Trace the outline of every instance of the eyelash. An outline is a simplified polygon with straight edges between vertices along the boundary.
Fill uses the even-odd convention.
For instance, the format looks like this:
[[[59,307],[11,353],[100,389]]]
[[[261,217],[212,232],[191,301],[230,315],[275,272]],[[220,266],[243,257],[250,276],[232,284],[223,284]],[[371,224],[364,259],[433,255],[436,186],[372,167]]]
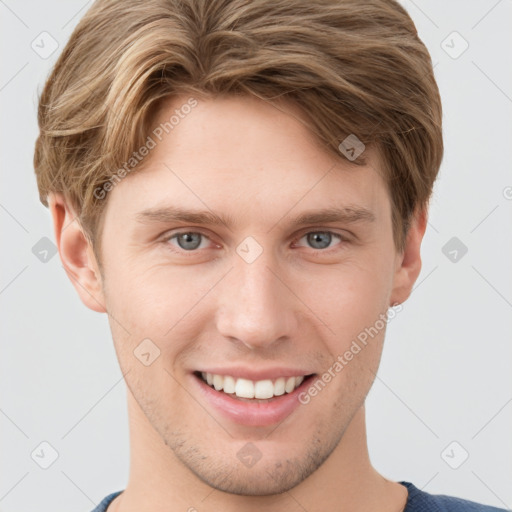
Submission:
[[[173,239],[178,237],[181,235],[189,233],[194,234],[198,234],[205,238],[210,239],[207,235],[200,231],[183,230],[167,236],[161,241],[168,246],[171,245],[171,251],[181,254],[188,253],[191,255],[197,254],[201,249],[196,249],[187,251],[168,243]],[[300,236],[293,241],[294,244],[308,234],[317,233],[327,233],[332,235],[340,240],[340,242],[349,242],[348,238],[336,232],[328,230],[316,229],[318,230],[311,230],[300,233]],[[310,248],[315,253],[322,254],[326,254],[330,253],[334,250],[336,250],[336,246],[324,249],[318,249]]]

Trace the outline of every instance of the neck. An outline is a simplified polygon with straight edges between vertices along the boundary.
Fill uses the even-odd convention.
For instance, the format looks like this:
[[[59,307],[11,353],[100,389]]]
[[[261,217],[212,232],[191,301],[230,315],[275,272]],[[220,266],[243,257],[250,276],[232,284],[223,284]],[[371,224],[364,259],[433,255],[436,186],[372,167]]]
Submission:
[[[360,407],[349,424],[336,448],[320,467],[297,486],[282,494],[266,496],[250,496],[236,495],[217,490],[204,483],[175,457],[172,451],[153,428],[128,390],[128,399],[130,434],[130,473],[127,487],[108,508],[108,512],[132,512],[149,509],[155,512],[170,512],[188,510],[215,511],[222,510],[228,512],[243,510],[249,512],[258,511],[263,508],[269,512],[303,509],[308,510],[337,510],[341,512],[360,512],[378,509],[382,512],[396,512],[404,510],[407,498],[407,489],[400,484],[387,480],[372,467],[368,456],[364,404]]]

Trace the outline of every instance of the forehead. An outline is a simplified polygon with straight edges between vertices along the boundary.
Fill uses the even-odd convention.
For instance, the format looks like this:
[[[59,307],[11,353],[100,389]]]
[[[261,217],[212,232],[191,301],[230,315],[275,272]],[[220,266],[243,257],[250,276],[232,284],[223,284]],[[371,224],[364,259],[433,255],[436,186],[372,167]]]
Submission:
[[[379,209],[379,202],[386,202],[386,188],[379,169],[377,156],[373,147],[365,150],[366,166],[357,166],[342,155],[334,156],[316,138],[306,126],[307,120],[298,107],[290,103],[281,102],[275,105],[250,96],[207,99],[184,95],[163,102],[154,117],[150,134],[155,144],[149,153],[137,166],[135,171],[122,180],[109,194],[109,209],[138,212],[172,203],[175,207],[219,211],[237,219],[246,214],[261,219],[271,207],[274,220],[276,212],[283,215],[292,210],[294,214],[313,208],[359,207],[371,211]]]

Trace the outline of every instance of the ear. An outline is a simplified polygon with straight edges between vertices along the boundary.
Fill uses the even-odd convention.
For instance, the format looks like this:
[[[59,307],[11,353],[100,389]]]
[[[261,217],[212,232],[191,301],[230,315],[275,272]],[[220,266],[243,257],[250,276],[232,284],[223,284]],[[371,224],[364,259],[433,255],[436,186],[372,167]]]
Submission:
[[[413,286],[419,275],[422,266],[420,250],[427,223],[427,207],[422,208],[417,208],[412,217],[411,222],[406,238],[405,248],[401,253],[397,254],[395,272],[393,280],[393,287],[390,299],[390,306],[403,303],[410,296]]]
[[[90,242],[84,233],[76,215],[62,194],[50,193],[48,197],[49,208],[52,215],[56,242],[62,263],[66,272],[82,301],[90,309],[97,312],[106,312],[105,302],[103,292],[101,274]]]

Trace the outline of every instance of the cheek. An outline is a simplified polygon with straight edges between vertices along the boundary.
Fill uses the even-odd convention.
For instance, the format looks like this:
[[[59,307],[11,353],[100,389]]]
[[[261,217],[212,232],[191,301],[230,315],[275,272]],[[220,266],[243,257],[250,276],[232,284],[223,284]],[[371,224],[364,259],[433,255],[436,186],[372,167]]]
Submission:
[[[391,281],[388,269],[370,265],[362,261],[357,264],[352,264],[335,268],[325,269],[307,282],[302,283],[302,297],[308,297],[305,301],[322,321],[330,328],[329,333],[339,342],[345,343],[356,336],[364,329],[371,326],[387,311],[391,289]]]
[[[123,357],[131,357],[137,346],[145,339],[150,339],[166,357],[168,361],[173,359],[173,354],[179,354],[189,346],[201,327],[197,316],[201,310],[203,300],[218,279],[216,275],[207,276],[202,279],[193,278],[188,272],[188,279],[183,269],[159,269],[153,268],[149,271],[132,268],[128,270],[119,268],[115,272],[111,272],[106,292],[106,300],[113,337],[116,347]]]
[[[385,316],[387,311],[390,291],[390,278],[389,269],[378,267],[379,262],[374,262],[373,266],[361,259],[357,265],[353,264],[346,268],[339,269],[323,281],[324,285],[311,288],[307,302],[313,304],[315,312],[330,329],[322,329],[325,334],[322,341],[329,355],[329,361],[326,361],[324,372],[330,373],[325,377],[333,383],[328,385],[332,393],[332,399],[342,401],[341,408],[348,408],[364,399],[374,380],[380,361],[387,322]],[[324,395],[326,400],[329,393]]]

